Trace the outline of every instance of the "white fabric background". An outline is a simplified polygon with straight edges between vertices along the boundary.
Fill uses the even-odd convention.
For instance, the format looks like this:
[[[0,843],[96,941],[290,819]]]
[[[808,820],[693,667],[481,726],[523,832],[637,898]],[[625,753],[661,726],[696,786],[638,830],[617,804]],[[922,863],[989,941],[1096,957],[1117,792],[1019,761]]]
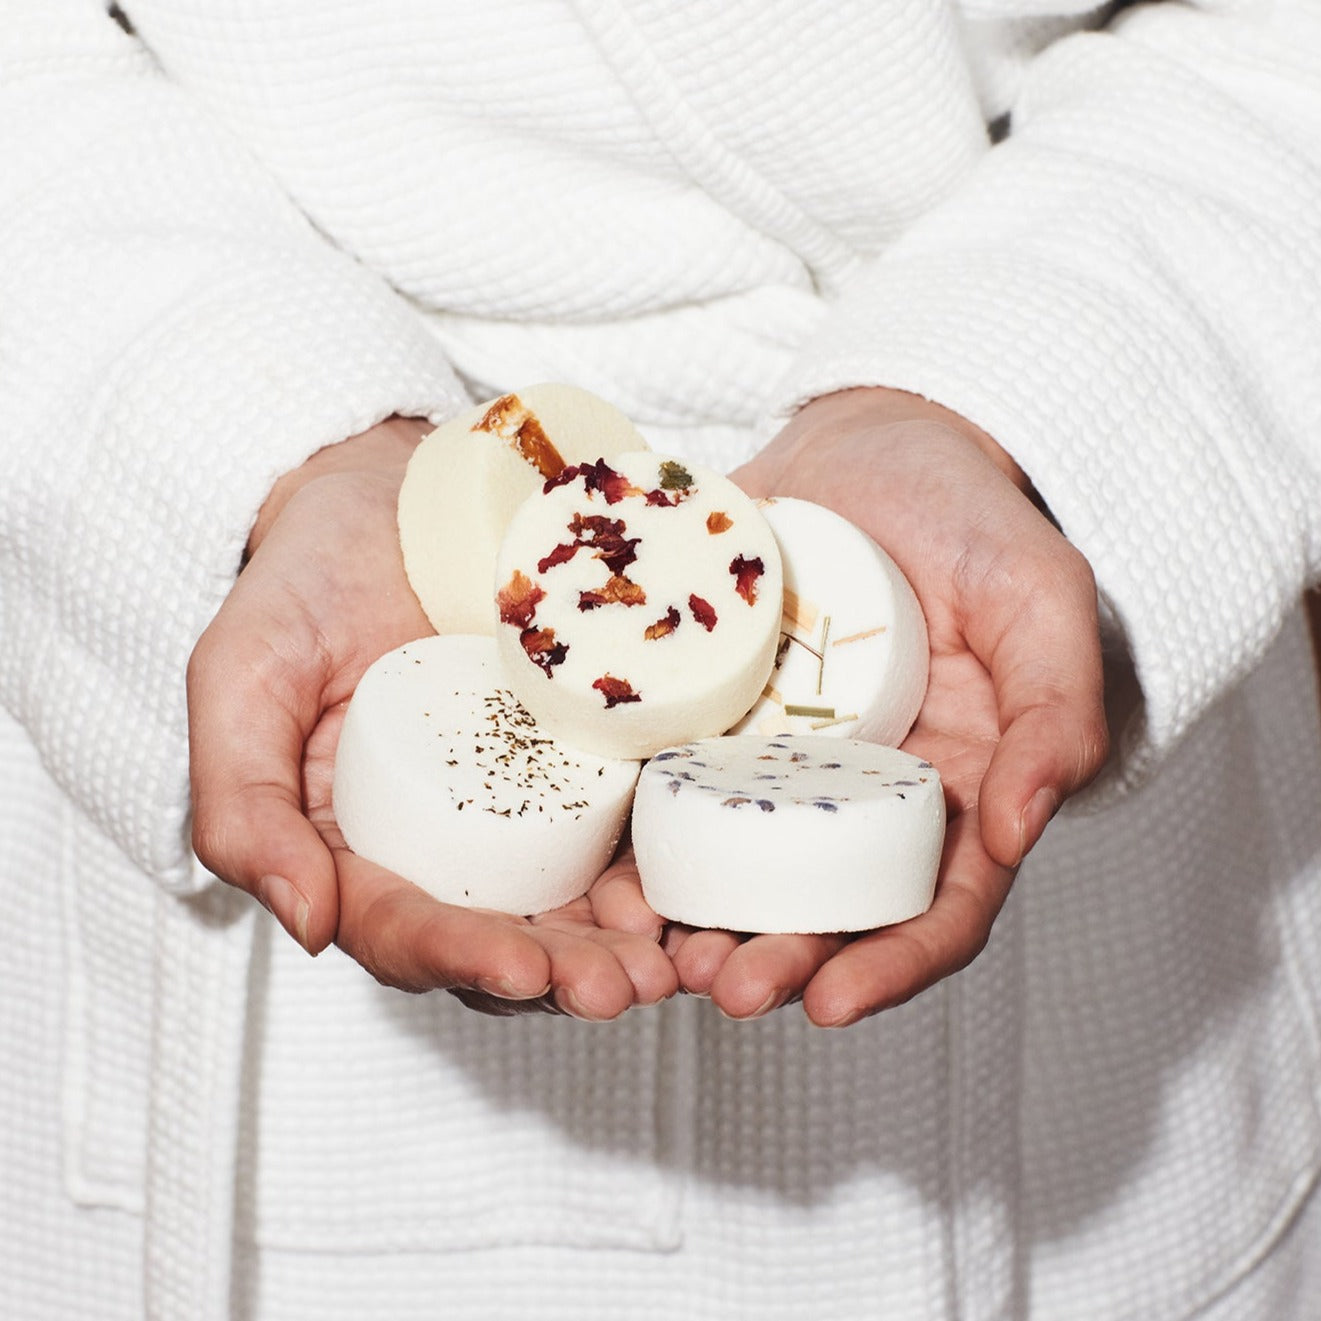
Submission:
[[[0,7],[0,639],[4,795],[0,880],[16,937],[2,973],[0,1314],[33,1318],[670,1316],[1304,1320],[1318,1292],[1314,1217],[1294,1224],[1318,1170],[1318,733],[1309,655],[1293,606],[1316,572],[1321,34],[1315,5],[1271,0],[1139,6],[1103,33],[1067,34],[1095,17],[1086,4],[507,2],[498,4],[140,0],[124,33],[94,0],[6,0]],[[1131,663],[1143,695],[1106,783],[1050,829],[982,959],[944,988],[840,1036],[813,1031],[792,1010],[755,1025],[725,1024],[703,1004],[675,1004],[612,1026],[476,1020],[447,999],[386,993],[333,953],[312,964],[188,857],[182,667],[232,579],[252,516],[276,474],[393,411],[443,418],[465,397],[539,378],[569,379],[608,394],[661,444],[724,465],[745,454],[776,411],[817,391],[870,381],[921,391],[969,415],[1016,454],[1098,573],[1118,660]],[[1009,141],[990,150],[985,124],[1009,110]]]

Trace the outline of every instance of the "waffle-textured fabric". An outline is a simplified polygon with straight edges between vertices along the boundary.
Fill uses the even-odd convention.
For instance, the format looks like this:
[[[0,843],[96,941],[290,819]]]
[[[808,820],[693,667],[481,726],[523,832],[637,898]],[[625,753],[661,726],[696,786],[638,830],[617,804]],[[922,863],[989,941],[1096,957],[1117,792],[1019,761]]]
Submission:
[[[121,0],[0,0],[0,879],[7,949],[0,971],[0,1315],[20,1321],[347,1321],[883,1318],[887,1321],[1316,1321],[1321,1293],[1321,1029],[1321,727],[1298,596],[1321,564],[1321,10],[1307,0],[1163,0],[1110,16],[1083,0],[488,0]],[[795,1009],[740,1025],[691,1000],[602,1025],[476,1017],[447,997],[390,993],[332,950],[314,963],[188,853],[184,669],[190,649],[231,586],[254,514],[278,473],[391,413],[446,418],[466,400],[545,378],[593,387],[629,412],[658,446],[728,467],[798,401],[850,384],[881,384],[923,393],[975,420],[1015,455],[1099,576],[1114,662],[1137,680],[1106,776],[1056,820],[1025,866],[988,949],[967,971],[900,1009],[838,1034],[811,1029]]]

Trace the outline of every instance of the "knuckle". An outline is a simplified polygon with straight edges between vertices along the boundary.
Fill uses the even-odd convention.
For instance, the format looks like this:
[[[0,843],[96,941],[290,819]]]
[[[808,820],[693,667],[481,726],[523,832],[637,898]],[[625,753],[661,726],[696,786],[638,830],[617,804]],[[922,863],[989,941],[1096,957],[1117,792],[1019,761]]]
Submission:
[[[1097,586],[1094,572],[1088,559],[1070,543],[1066,541],[1064,545],[1064,553],[1061,559],[1061,567],[1065,577],[1065,589],[1089,604],[1094,602],[1097,594]]]
[[[201,634],[194,646],[188,659],[185,671],[186,688],[191,701],[210,667],[213,642],[212,624]]]
[[[208,805],[200,803],[194,809],[191,831],[191,844],[194,853],[208,871],[227,880],[233,879],[226,874],[226,864],[225,831]]]
[[[1085,783],[1096,775],[1109,757],[1111,744],[1109,728],[1103,712],[1099,708],[1081,728],[1079,743],[1079,780]]]
[[[377,899],[356,923],[342,921],[336,944],[384,987],[417,995],[443,984],[437,979],[423,977],[403,924],[395,914],[395,905],[385,899]]]

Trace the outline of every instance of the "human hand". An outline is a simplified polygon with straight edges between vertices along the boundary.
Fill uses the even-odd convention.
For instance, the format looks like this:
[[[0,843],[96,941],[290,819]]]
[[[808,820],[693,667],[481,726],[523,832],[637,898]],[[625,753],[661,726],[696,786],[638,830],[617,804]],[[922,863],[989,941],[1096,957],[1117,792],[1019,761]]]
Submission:
[[[890,390],[858,389],[820,398],[807,406],[736,478],[752,494],[798,496],[829,506],[867,531],[892,555],[912,584],[926,614],[932,651],[929,690],[904,749],[930,760],[941,773],[950,817],[935,899],[928,912],[907,922],[859,936],[740,935],[675,928],[666,940],[685,990],[710,996],[731,1017],[754,1017],[801,995],[807,1015],[819,1025],[842,1026],[914,995],[969,963],[983,947],[1019,864],[1059,805],[1097,773],[1108,751],[1094,582],[1087,563],[1034,505],[1028,481],[1005,452],[965,420],[917,397]],[[623,889],[618,883],[598,895],[599,917],[608,922]]]
[[[530,919],[442,904],[409,882],[351,853],[338,831],[331,805],[334,753],[347,702],[366,667],[387,651],[432,631],[405,579],[396,530],[396,499],[407,460],[427,426],[416,420],[393,419],[316,455],[275,485],[252,532],[248,560],[232,591],[192,653],[188,681],[195,852],[212,873],[258,897],[310,954],[335,942],[384,984],[411,991],[447,988],[472,1007],[499,1014],[539,1008],[594,1019],[612,1018],[634,1003],[650,1003],[675,992],[677,975],[658,945],[659,921],[634,908],[631,930],[600,930],[586,896],[553,913]]]

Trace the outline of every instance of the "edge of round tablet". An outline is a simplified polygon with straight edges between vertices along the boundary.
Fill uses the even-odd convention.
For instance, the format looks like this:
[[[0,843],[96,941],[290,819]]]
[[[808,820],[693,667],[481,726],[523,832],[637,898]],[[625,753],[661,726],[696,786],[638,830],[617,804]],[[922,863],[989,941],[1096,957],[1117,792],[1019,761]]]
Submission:
[[[376,660],[360,680],[345,717],[337,749],[333,795],[337,821],[350,849],[411,881],[444,902],[529,915],[557,908],[584,893],[610,861],[624,828],[639,767],[636,762],[599,758],[562,747],[537,727],[502,681],[493,638],[446,634],[409,643]]]
[[[692,742],[661,752],[644,767],[637,786],[632,817],[632,839],[645,899],[660,916],[686,924],[740,931],[798,933],[868,930],[906,920],[924,911],[931,903],[944,842],[945,806],[939,775],[931,765],[901,750],[856,740],[795,736],[772,738],[730,736]]]
[[[784,610],[775,666],[759,699],[729,733],[767,735],[783,733],[858,737],[895,747],[903,741],[917,716],[926,691],[929,668],[929,642],[924,616],[913,589],[893,559],[865,532],[829,508],[797,498],[772,497],[757,504],[775,534],[784,565]]]

